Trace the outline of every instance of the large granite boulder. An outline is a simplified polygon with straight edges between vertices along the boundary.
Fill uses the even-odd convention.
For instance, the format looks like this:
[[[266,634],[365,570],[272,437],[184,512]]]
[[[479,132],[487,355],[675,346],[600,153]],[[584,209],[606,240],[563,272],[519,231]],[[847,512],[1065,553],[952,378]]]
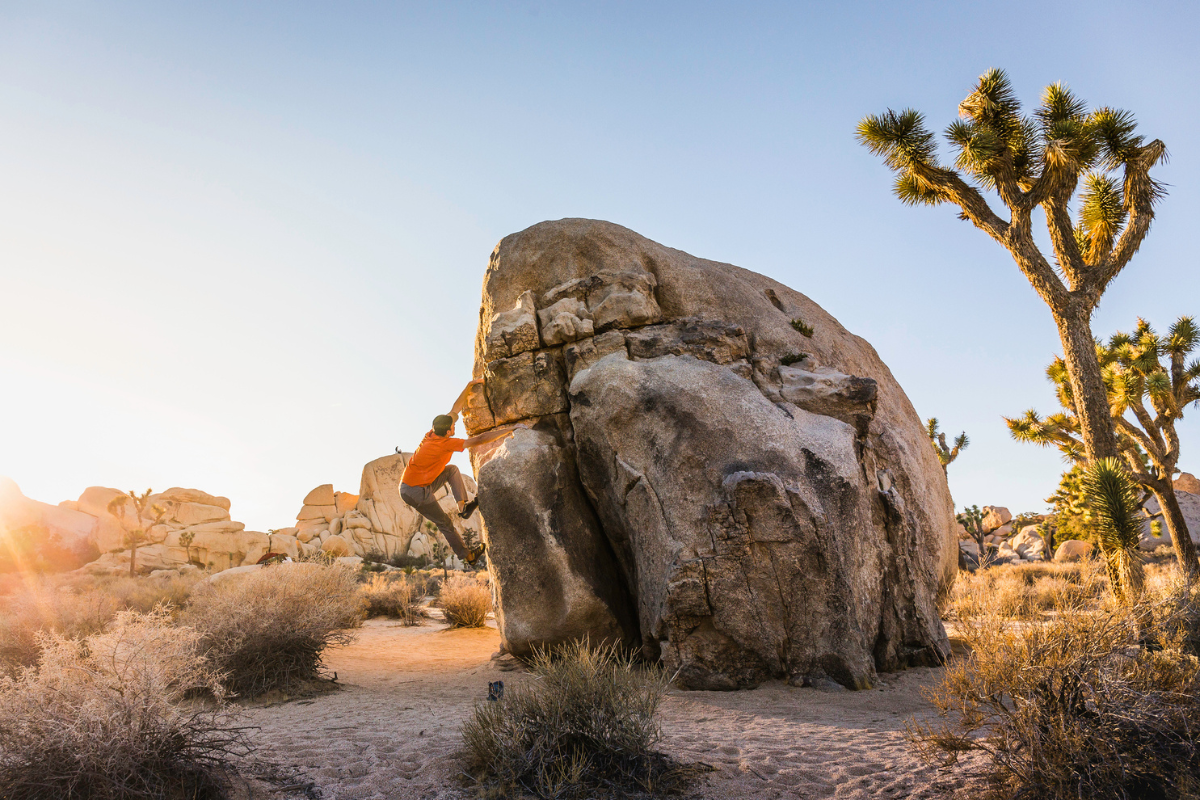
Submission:
[[[1143,506],[1147,518],[1143,523],[1142,535],[1139,548],[1148,552],[1162,546],[1172,547],[1172,540],[1158,500],[1152,495]],[[1200,495],[1179,489],[1180,481],[1176,480],[1175,494],[1191,539],[1195,545],[1200,545]],[[1155,536],[1152,524],[1158,522],[1159,535]]]
[[[581,636],[625,642],[662,661],[683,686],[716,689],[748,687],[775,676],[797,683],[831,678],[850,687],[870,686],[877,671],[940,663],[950,651],[935,602],[952,584],[959,560],[956,530],[947,482],[915,410],[875,351],[805,296],[759,274],[667,248],[612,223],[572,219],[543,223],[503,239],[492,255],[484,282],[474,374],[486,380],[469,401],[464,419],[471,434],[513,421],[527,421],[533,428],[473,454],[504,647],[516,654]]]

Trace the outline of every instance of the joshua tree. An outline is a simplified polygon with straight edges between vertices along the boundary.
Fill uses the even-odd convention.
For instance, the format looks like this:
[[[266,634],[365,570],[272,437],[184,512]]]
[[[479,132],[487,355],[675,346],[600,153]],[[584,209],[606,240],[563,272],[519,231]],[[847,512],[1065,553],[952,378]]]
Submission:
[[[130,577],[136,576],[136,558],[138,546],[147,540],[147,527],[143,525],[143,521],[148,515],[152,520],[150,527],[161,523],[168,513],[168,509],[156,503],[151,504],[149,500],[152,490],[148,489],[140,495],[131,490],[112,499],[107,506],[108,513],[121,518],[124,523],[128,523],[128,512],[131,505],[133,508],[136,527],[126,529],[125,539],[130,551]]]
[[[1091,111],[1061,83],[1048,86],[1034,115],[1024,117],[1006,73],[994,68],[980,77],[973,92],[958,106],[961,119],[950,124],[944,134],[957,153],[953,169],[938,162],[934,134],[926,128],[922,114],[912,109],[863,118],[857,129],[858,139],[896,172],[895,193],[906,204],[954,203],[961,209],[960,217],[973,223],[1007,249],[1029,282],[1047,304],[1058,327],[1070,383],[1078,401],[1080,436],[1088,460],[1118,455],[1099,364],[1094,353],[1090,318],[1106,288],[1138,250],[1152,223],[1155,203],[1165,192],[1148,172],[1167,155],[1160,139],[1145,143],[1131,113],[1104,107]],[[1033,237],[1032,214],[1039,205],[1043,209],[1054,258],[1044,255]],[[1006,221],[994,211],[982,192],[995,192],[1010,217]],[[1082,182],[1077,220],[1069,208]],[[1111,174],[1122,169],[1121,182]]]
[[[952,448],[946,442],[946,433],[939,431],[939,424],[937,418],[930,418],[927,422],[927,433],[936,452],[944,473],[948,474],[948,465],[958,458],[961,450],[966,448],[969,444],[969,440],[964,431],[954,439]]]
[[[190,547],[194,539],[194,531],[187,531],[185,530],[179,534],[179,543],[186,548],[185,549],[187,555],[188,563],[191,564],[192,560],[190,554]]]
[[[977,543],[979,550],[979,567],[986,566],[987,547],[985,541],[986,534],[983,529],[982,522],[985,515],[977,505],[963,508],[963,513],[956,515],[956,521],[962,525]]]
[[[1129,473],[1117,458],[1106,458],[1093,462],[1084,470],[1083,487],[1096,521],[1096,532],[1114,594],[1123,599],[1134,600],[1141,592],[1143,584],[1143,569],[1138,550],[1142,521],[1139,514],[1140,504],[1136,485]]]
[[[1164,336],[1159,336],[1147,322],[1139,319],[1134,334],[1116,333],[1106,345],[1097,343],[1095,349],[1100,364],[1118,448],[1130,470],[1131,477],[1156,497],[1162,510],[1180,565],[1190,581],[1200,576],[1196,550],[1175,493],[1172,480],[1179,458],[1180,444],[1175,421],[1182,418],[1185,406],[1200,400],[1200,361],[1185,362],[1200,342],[1200,334],[1191,317],[1181,317]],[[1042,418],[1032,409],[1019,418],[1006,420],[1015,439],[1059,447],[1067,458],[1078,463],[1083,459],[1083,444],[1079,437],[1079,424],[1072,386],[1067,379],[1065,365],[1060,357],[1046,371],[1055,384],[1063,412]]]

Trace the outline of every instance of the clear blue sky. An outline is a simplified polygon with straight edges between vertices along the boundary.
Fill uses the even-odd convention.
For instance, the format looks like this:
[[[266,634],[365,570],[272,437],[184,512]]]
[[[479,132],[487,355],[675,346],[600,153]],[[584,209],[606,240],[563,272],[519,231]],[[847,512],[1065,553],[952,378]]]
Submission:
[[[1090,102],[1133,109],[1145,134],[1165,140],[1173,158],[1157,175],[1172,186],[1148,242],[1104,300],[1094,328],[1106,334],[1143,314],[1162,327],[1183,313],[1200,314],[1200,274],[1190,235],[1200,214],[1200,146],[1195,85],[1199,16],[1193,3],[535,3],[6,3],[0,9],[0,467],[31,496],[54,503],[94,484],[127,487],[193,486],[232,497],[234,517],[257,529],[289,525],[306,490],[325,481],[355,492],[362,464],[401,445],[410,449],[469,377],[481,279],[489,253],[502,236],[542,220],[576,216],[611,219],[672,247],[754,269],[806,293],[879,349],[920,412],[973,439],[950,474],[956,502],[1041,511],[1061,468],[1057,454],[1011,442],[1000,415],[1055,406],[1042,369],[1059,345],[1049,314],[1003,251],[948,208],[909,209],[891,197],[888,171],[853,140],[854,125],[864,114],[913,105],[941,130],[978,74],[994,65],[1008,69],[1027,104],[1050,82],[1064,80]],[[1184,427],[1184,469],[1200,470],[1200,409],[1192,408]]]

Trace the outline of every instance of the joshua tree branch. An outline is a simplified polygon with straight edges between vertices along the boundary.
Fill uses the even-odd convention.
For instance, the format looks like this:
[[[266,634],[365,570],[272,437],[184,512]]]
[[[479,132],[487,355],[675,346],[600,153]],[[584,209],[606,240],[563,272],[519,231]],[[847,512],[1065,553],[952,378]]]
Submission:
[[[1155,140],[1144,147],[1137,158],[1125,164],[1125,194],[1129,214],[1127,223],[1109,256],[1098,264],[1094,270],[1091,289],[1094,299],[1093,307],[1110,283],[1128,263],[1148,233],[1154,218],[1155,187],[1149,176],[1149,169],[1165,155],[1165,146],[1161,140]]]
[[[1114,416],[1113,421],[1116,428],[1126,434],[1150,454],[1152,458],[1156,458],[1162,454],[1163,448],[1160,443],[1155,442],[1147,433],[1123,417]]]
[[[1047,220],[1047,227],[1060,266],[1072,289],[1077,289],[1081,286],[1087,269],[1085,260],[1076,241],[1068,207],[1069,197],[1057,194],[1047,198],[1043,205]]]
[[[979,191],[962,180],[956,172],[925,165],[914,165],[913,170],[915,175],[922,180],[934,186],[950,200],[960,207],[970,221],[1000,243],[1004,244],[1009,224],[996,215]]]
[[[1166,445],[1162,438],[1159,428],[1142,403],[1140,398],[1138,398],[1130,403],[1129,407],[1137,418],[1146,436],[1151,437],[1155,444],[1155,448],[1160,454],[1166,451]]]
[[[1056,312],[1066,308],[1070,300],[1070,294],[1037,246],[1032,235],[1032,229],[1029,210],[1014,209],[1012,221],[1007,228],[1006,235],[1002,243],[1008,250],[1031,285]]]

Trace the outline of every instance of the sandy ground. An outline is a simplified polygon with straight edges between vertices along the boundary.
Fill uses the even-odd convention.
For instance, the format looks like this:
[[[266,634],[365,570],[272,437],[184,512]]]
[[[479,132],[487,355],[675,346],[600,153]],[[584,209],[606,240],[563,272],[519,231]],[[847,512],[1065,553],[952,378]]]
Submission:
[[[496,629],[450,630],[436,620],[412,629],[384,619],[367,622],[353,644],[330,652],[326,661],[344,688],[330,694],[247,709],[259,759],[281,765],[300,782],[312,782],[317,792],[299,793],[276,789],[267,796],[282,798],[319,796],[325,800],[455,799],[475,796],[463,783],[453,753],[459,746],[459,726],[477,699],[485,699],[488,682],[499,679],[509,684],[526,679],[508,659],[492,659],[500,646]],[[936,670],[922,669],[882,677],[880,688],[862,692],[829,691],[771,683],[749,692],[671,692],[662,709],[663,751],[685,762],[703,762],[717,769],[702,778],[691,796],[699,798],[949,798],[960,785],[956,777],[917,761],[902,738],[906,718],[931,716],[931,708],[918,691],[936,680]]]

